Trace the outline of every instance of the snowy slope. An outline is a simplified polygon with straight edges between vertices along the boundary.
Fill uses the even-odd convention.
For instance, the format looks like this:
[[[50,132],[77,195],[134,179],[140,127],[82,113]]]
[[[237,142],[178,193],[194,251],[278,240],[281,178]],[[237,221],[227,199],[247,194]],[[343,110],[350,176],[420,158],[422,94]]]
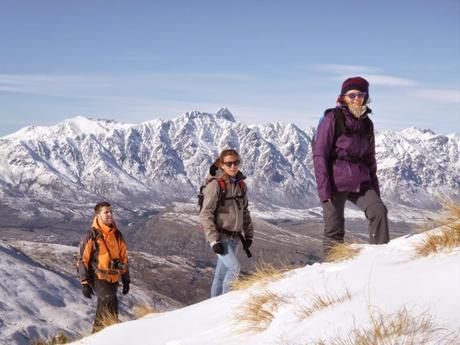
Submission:
[[[62,331],[70,337],[90,333],[95,311],[95,297],[90,301],[82,296],[80,282],[75,278],[76,270],[73,257],[76,251],[75,247],[53,244],[49,244],[21,241],[0,241],[0,344],[28,345],[34,340],[45,339],[55,335]],[[133,305],[148,306],[165,310],[169,310],[182,304],[152,291],[147,295],[139,286],[140,282],[135,282],[127,296],[120,296],[120,319],[132,318]],[[153,265],[161,266],[166,259],[142,254]],[[131,253],[131,258],[135,257],[135,253]]]
[[[370,329],[372,314],[374,321],[382,317],[384,322],[389,322],[398,313],[407,312],[409,325],[412,320],[419,321],[430,318],[435,330],[427,344],[460,344],[460,321],[458,312],[460,308],[460,271],[458,267],[460,260],[460,248],[423,258],[415,258],[414,247],[426,235],[422,234],[393,240],[389,244],[378,246],[362,245],[362,252],[356,258],[338,263],[316,264],[288,272],[283,279],[269,284],[264,287],[256,285],[246,290],[237,291],[178,310],[161,314],[152,314],[140,320],[128,322],[107,328],[99,333],[75,343],[82,345],[130,344],[143,345],[200,345],[233,344],[244,345],[283,344],[296,345],[315,344],[320,340],[329,345],[338,336],[351,335],[352,329]],[[281,300],[279,307],[271,310],[274,316],[273,320],[266,325],[266,329],[258,331],[247,331],[241,317],[244,307],[268,291],[273,293]],[[348,299],[312,313],[309,317],[302,316],[302,311],[312,305],[314,296],[343,296],[348,289],[350,295]],[[391,344],[406,344],[403,337],[393,337]],[[423,331],[418,330],[416,344],[422,343]],[[450,332],[458,332],[456,337]]]
[[[89,329],[92,310],[80,292],[79,282],[64,274],[47,269],[21,252],[6,244],[0,242],[0,308],[1,312],[0,333],[0,344],[28,344],[30,340],[40,337],[45,337],[56,334],[58,330],[64,330],[72,334],[83,334],[85,329]]]
[[[8,214],[18,212],[17,217],[29,219],[79,219],[89,217],[90,206],[102,198],[110,199],[127,218],[175,201],[187,202],[195,200],[197,191],[211,163],[222,148],[233,147],[240,151],[254,209],[261,211],[272,211],[278,208],[304,210],[318,205],[311,153],[311,142],[314,129],[303,130],[292,124],[280,123],[252,126],[237,122],[226,108],[214,114],[195,111],[184,114],[173,120],[154,120],[139,124],[128,124],[105,120],[90,119],[79,116],[50,127],[28,127],[0,139],[0,204],[9,209]],[[444,193],[457,193],[460,189],[460,138],[458,134],[438,135],[430,131],[410,128],[401,132],[383,132],[376,135],[376,150],[383,195],[387,202],[424,209],[431,208],[437,203],[432,196]]]

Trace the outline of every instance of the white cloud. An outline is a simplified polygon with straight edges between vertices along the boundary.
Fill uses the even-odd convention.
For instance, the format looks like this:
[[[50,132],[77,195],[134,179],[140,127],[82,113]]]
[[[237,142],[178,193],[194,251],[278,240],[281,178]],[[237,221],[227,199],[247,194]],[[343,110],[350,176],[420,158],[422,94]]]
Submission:
[[[351,75],[349,74],[357,75],[367,73],[379,73],[381,70],[375,67],[360,65],[353,65],[331,64],[317,64],[313,67],[318,70],[328,72],[340,74],[344,74]]]
[[[372,74],[368,74],[364,76],[371,84],[389,86],[417,86],[419,82],[409,79],[403,78],[385,75]]]
[[[448,89],[432,89],[426,88],[428,89],[418,89],[413,92],[413,95],[416,97],[427,100],[431,100],[452,103],[460,103],[460,90]]]
[[[116,60],[130,62],[146,62],[150,63],[161,62],[166,62],[167,60],[166,58],[162,57],[143,54],[133,53],[127,53],[121,55],[114,58]]]
[[[77,89],[84,90],[98,88],[105,88],[117,85],[116,81],[112,78],[108,78],[96,76],[66,75],[24,75],[2,74],[0,76],[0,91],[27,93],[36,94],[58,96],[66,95],[78,97],[78,94],[74,94]]]
[[[387,75],[381,74],[382,70],[378,68],[370,66],[358,65],[325,64],[318,64],[313,66],[315,69],[326,72],[333,73],[337,75],[336,80],[342,81],[353,76],[362,76],[367,79],[370,83],[375,85],[394,86],[417,86],[419,83],[416,81],[410,79]]]
[[[111,89],[125,89],[127,93],[142,88],[146,90],[151,89],[157,89],[181,91],[192,91],[205,93],[215,89],[217,85],[236,83],[244,83],[254,81],[253,77],[247,74],[229,73],[178,73],[174,74],[155,74],[123,76],[110,76],[64,75],[24,75],[0,74],[0,91],[24,93],[53,96],[60,96],[76,98],[85,97],[92,98],[96,95],[106,94]]]

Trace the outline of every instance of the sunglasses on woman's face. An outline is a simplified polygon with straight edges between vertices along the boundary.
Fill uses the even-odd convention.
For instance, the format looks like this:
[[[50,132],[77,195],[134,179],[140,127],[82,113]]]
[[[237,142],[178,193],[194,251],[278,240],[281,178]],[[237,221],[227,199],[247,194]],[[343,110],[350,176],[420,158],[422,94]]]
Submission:
[[[237,167],[240,165],[240,160],[235,160],[237,161],[231,161],[223,162],[223,164],[229,168],[231,168],[233,165]]]
[[[363,98],[367,95],[366,94],[365,92],[360,92],[354,93],[355,92],[351,93],[345,94],[345,96],[353,100],[353,99],[358,98]]]

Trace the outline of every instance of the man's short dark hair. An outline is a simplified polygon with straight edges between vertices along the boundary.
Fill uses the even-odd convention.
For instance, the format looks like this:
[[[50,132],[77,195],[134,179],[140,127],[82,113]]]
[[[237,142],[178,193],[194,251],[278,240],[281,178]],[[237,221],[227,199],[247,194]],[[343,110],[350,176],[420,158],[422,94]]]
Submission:
[[[101,202],[99,202],[95,207],[94,209],[96,214],[98,214],[102,207],[111,207],[111,204],[105,201]]]

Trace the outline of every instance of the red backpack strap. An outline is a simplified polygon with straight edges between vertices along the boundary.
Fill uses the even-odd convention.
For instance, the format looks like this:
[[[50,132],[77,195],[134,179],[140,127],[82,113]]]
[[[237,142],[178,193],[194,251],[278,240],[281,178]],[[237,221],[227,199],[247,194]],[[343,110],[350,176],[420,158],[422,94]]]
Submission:
[[[246,185],[244,181],[242,180],[240,180],[239,183],[240,189],[242,194],[241,195],[242,199],[243,197],[243,200],[246,192]]]
[[[221,190],[226,190],[226,185],[225,181],[222,177],[218,176],[217,178],[216,176],[216,181],[217,181]]]
[[[215,178],[219,186],[219,193],[218,195],[219,201],[218,201],[220,205],[223,205],[225,201],[226,195],[226,185],[225,180],[221,177],[219,176]]]

